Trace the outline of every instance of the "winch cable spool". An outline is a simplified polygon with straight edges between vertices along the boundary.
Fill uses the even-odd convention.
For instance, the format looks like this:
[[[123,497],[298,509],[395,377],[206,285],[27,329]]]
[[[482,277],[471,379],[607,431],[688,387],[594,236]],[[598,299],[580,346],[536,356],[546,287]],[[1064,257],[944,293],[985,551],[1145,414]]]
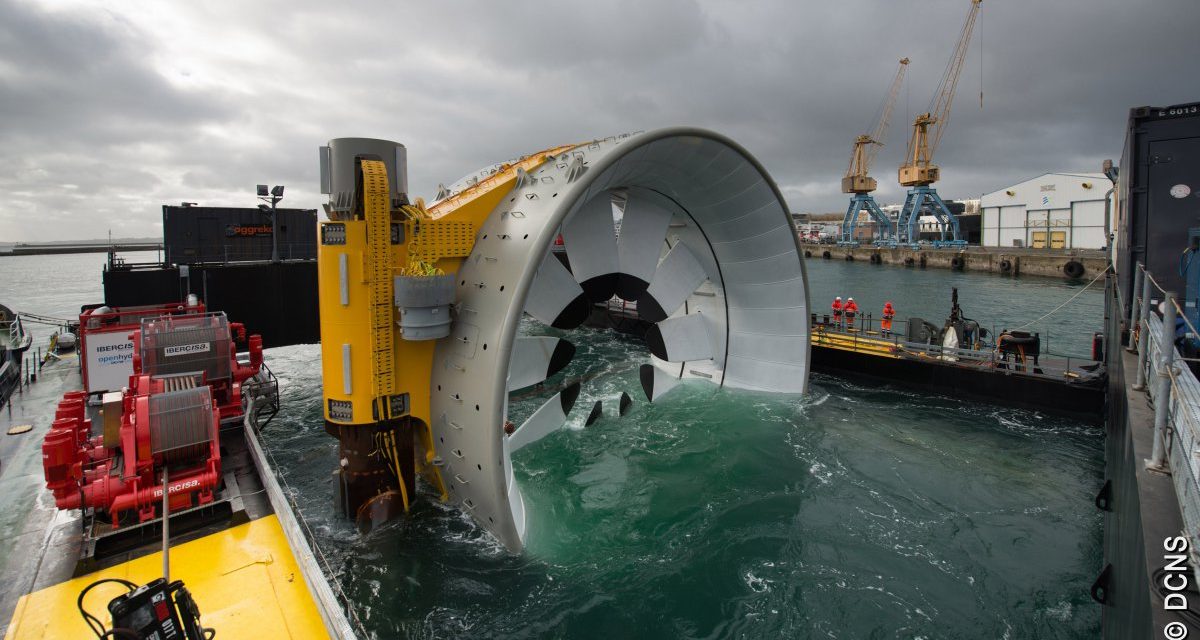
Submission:
[[[205,456],[216,434],[212,433],[211,417],[212,400],[209,388],[205,387],[175,390],[151,395],[148,400],[149,408],[151,454],[162,458],[164,465],[192,461]]]

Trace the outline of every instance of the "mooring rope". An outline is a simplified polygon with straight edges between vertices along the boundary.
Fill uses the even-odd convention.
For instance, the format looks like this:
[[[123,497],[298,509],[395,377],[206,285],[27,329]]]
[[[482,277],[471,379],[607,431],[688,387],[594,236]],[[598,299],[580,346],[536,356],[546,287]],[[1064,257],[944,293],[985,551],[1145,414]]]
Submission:
[[[1073,301],[1086,291],[1102,277],[1106,275],[1111,268],[1111,264],[1102,271],[1090,282],[1076,293],[1064,302],[1047,313],[1035,320],[1018,327],[1013,330],[1020,330],[1036,324],[1049,317]]]

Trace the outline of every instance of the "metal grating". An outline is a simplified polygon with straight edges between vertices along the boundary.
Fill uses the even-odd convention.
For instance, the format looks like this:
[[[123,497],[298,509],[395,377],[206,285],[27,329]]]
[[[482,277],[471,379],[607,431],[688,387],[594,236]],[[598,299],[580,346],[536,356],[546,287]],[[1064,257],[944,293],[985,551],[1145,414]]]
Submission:
[[[384,162],[364,159],[361,163],[364,186],[363,192],[364,216],[366,221],[369,268],[371,283],[370,295],[372,342],[372,370],[375,398],[394,394],[395,380],[393,369],[393,288],[391,256],[390,193],[387,178],[387,170]]]
[[[419,260],[432,263],[442,258],[459,257],[468,256],[473,249],[475,229],[471,221],[450,221],[424,219],[409,221],[407,233],[410,239],[408,249],[410,261]]]

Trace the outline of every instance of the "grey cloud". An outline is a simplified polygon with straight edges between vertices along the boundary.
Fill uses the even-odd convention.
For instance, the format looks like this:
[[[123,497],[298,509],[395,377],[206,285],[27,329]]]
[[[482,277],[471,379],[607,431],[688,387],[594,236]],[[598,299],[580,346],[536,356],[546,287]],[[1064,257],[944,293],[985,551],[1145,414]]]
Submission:
[[[235,5],[181,4],[159,6],[152,23],[137,3],[98,8],[91,2],[50,10],[34,4],[0,3],[0,167],[0,240],[47,239],[60,233],[30,221],[30,216],[51,216],[79,236],[101,237],[110,225],[152,228],[164,203],[188,200],[217,205],[252,205],[254,183],[288,184],[288,206],[318,207],[316,147],[331,137],[361,135],[399,140],[409,147],[411,188],[423,196],[481,166],[557,144],[626,131],[684,124],[711,128],[738,140],[765,163],[797,211],[841,211],[846,200],[837,187],[855,135],[868,127],[900,55],[913,59],[887,143],[875,164],[880,200],[895,201],[904,195],[894,180],[914,114],[926,108],[967,10],[967,0],[726,3],[688,0],[503,5],[483,2],[340,5],[270,2]],[[974,196],[1047,170],[1093,170],[1104,157],[1118,157],[1128,107],[1200,99],[1191,66],[1200,55],[1195,0],[985,0],[982,13],[984,109],[978,107],[981,62],[977,41],[972,44],[952,119],[937,158],[943,169],[943,195]]]

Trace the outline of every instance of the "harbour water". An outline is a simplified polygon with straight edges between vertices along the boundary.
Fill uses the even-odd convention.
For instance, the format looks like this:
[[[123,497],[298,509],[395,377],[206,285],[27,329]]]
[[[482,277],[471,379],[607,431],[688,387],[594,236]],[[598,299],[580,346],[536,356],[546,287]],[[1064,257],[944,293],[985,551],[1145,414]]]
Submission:
[[[653,406],[643,401],[635,372],[646,353],[638,341],[588,329],[569,332],[578,355],[561,377],[590,376],[566,428],[515,454],[513,467],[524,492],[531,526],[527,553],[511,556],[456,511],[422,499],[410,517],[360,537],[332,508],[336,442],[322,431],[316,344],[269,350],[268,362],[281,380],[283,412],[263,432],[276,464],[331,571],[365,628],[375,637],[422,637],[1073,638],[1097,635],[1101,611],[1086,593],[1101,564],[1101,519],[1091,501],[1102,480],[1103,433],[1074,422],[943,396],[920,394],[815,374],[806,398],[721,391],[702,383],[684,385]],[[949,287],[958,286],[966,314],[998,329],[1032,321],[1080,290],[1080,283],[814,261],[808,261],[813,307],[822,312],[834,295],[853,295],[867,311],[891,297],[903,317],[917,314],[940,324],[949,308]],[[101,255],[0,258],[0,301],[23,311],[64,314],[98,298]],[[1091,332],[1100,326],[1101,296],[1090,290],[1040,326],[1055,352],[1086,355]],[[605,403],[605,417],[585,430],[582,417],[597,398]],[[517,421],[534,411],[542,396],[515,401],[510,412]],[[617,397],[624,390],[636,399],[630,414],[616,418]],[[549,331],[529,324],[531,334]]]

